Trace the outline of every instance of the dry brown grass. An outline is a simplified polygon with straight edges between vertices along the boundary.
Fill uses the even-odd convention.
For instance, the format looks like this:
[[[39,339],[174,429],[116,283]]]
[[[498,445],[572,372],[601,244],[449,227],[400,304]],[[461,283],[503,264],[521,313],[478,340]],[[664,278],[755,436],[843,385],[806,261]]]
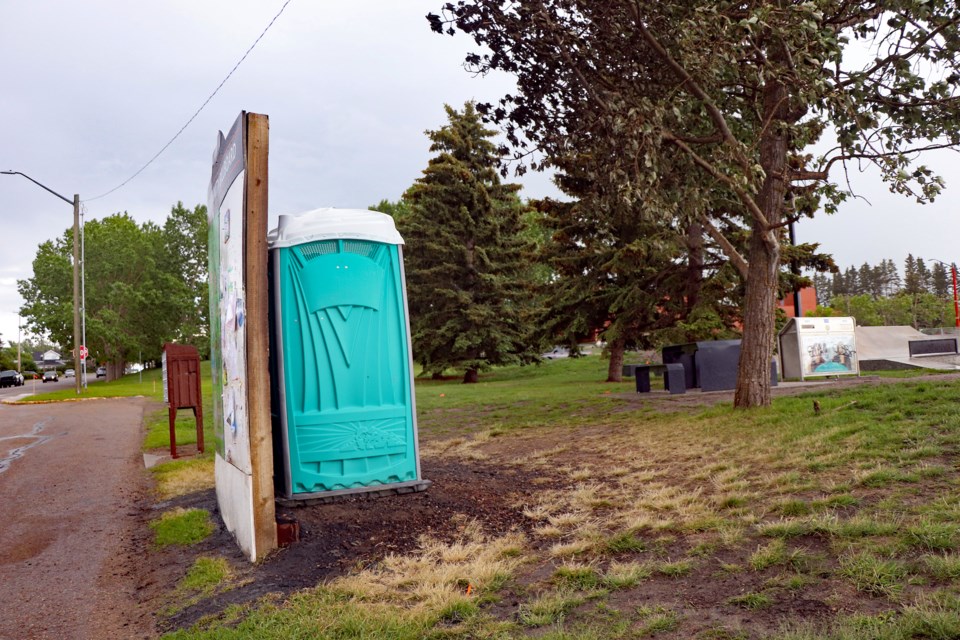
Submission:
[[[471,595],[495,588],[521,564],[525,540],[521,534],[510,534],[500,538],[492,539],[485,535],[478,524],[474,522],[466,526],[460,539],[451,543],[443,543],[427,537],[421,538],[420,552],[415,555],[404,556],[390,555],[374,566],[334,581],[331,586],[360,600],[403,606],[407,609],[436,611],[457,603],[470,600]]]
[[[196,459],[198,460],[176,461],[159,466],[152,471],[156,480],[156,491],[159,498],[165,500],[175,497],[214,488],[214,463],[212,459]]]

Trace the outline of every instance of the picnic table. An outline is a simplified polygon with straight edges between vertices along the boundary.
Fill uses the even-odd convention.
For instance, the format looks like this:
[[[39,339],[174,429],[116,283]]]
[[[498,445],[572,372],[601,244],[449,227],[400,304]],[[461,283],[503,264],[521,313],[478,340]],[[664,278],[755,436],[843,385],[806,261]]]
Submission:
[[[623,366],[623,375],[627,377],[635,377],[636,393],[649,393],[651,389],[650,382],[650,372],[664,377],[664,388],[672,394],[681,394],[686,392],[685,374],[683,365],[678,363],[668,363],[666,364],[629,364]]]

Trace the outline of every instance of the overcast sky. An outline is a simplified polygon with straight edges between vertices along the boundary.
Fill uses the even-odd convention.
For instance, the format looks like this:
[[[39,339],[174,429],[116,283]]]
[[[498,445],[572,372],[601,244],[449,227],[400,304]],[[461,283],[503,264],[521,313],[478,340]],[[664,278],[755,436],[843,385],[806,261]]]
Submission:
[[[473,46],[468,37],[441,37],[430,32],[424,14],[438,9],[442,0],[355,0],[348,2],[293,0],[235,74],[175,143],[135,180],[106,198],[87,200],[116,187],[139,169],[176,133],[216,87],[283,5],[284,0],[167,0],[156,2],[0,0],[0,60],[4,60],[0,101],[0,169],[20,170],[69,198],[79,192],[90,220],[124,210],[140,221],[162,221],[178,199],[188,206],[205,203],[216,132],[228,129],[242,109],[270,116],[270,217],[325,206],[365,208],[384,198],[395,200],[418,177],[430,156],[424,131],[444,125],[444,102],[460,108],[466,100],[493,101],[511,88],[509,77],[474,78],[462,69],[463,54]],[[853,176],[855,188],[870,201],[846,204],[837,216],[799,225],[800,241],[818,241],[844,266],[892,258],[900,265],[907,253],[953,262],[956,218],[952,210],[960,190],[960,169],[956,155],[943,153],[932,162],[948,180],[948,190],[937,204],[925,207],[886,192],[875,176]],[[0,333],[4,340],[16,339],[19,305],[16,280],[29,277],[37,246],[71,226],[71,207],[18,176],[0,176],[0,218],[4,234],[0,250]],[[525,198],[558,195],[546,176],[534,175],[523,178]]]

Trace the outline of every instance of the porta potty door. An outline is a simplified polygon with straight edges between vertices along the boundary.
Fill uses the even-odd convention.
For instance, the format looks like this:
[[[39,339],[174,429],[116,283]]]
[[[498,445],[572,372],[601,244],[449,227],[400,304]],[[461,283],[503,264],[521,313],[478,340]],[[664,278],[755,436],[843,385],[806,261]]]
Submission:
[[[281,399],[287,460],[286,495],[298,498],[305,494],[368,488],[388,484],[416,481],[419,475],[410,360],[400,249],[396,244],[350,239],[325,239],[274,250],[274,278],[278,293]]]

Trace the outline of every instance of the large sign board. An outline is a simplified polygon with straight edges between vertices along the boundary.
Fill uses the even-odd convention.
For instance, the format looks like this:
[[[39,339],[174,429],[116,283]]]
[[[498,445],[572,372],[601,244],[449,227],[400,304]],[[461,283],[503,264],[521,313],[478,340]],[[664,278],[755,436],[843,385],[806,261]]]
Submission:
[[[266,116],[242,112],[226,136],[219,134],[208,193],[210,320],[214,434],[216,443],[215,472],[218,502],[226,527],[233,534],[242,550],[254,561],[276,546],[272,477],[272,450],[267,371],[266,264],[267,141],[268,125]]]

